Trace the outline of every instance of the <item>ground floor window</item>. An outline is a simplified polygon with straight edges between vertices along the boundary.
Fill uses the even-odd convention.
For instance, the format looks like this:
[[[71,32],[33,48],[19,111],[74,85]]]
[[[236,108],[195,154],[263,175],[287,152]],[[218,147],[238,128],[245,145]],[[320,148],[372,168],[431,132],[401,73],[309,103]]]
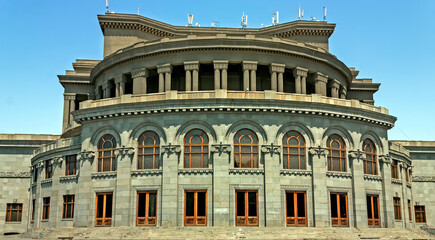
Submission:
[[[236,190],[236,225],[258,225],[258,191],[254,190],[255,191],[249,190]]]
[[[394,197],[393,200],[394,208],[394,212],[395,220],[399,220],[403,219],[401,217],[401,207],[400,198],[398,197]]]
[[[64,195],[63,198],[63,209],[62,218],[65,219],[72,219],[74,216],[74,195]]]
[[[50,197],[44,197],[43,200],[43,205],[42,216],[42,220],[47,220],[49,219],[50,207]]]
[[[347,197],[347,193],[332,193],[330,194],[331,220],[331,225],[334,226],[349,226],[348,211]]]
[[[112,215],[113,197],[113,193],[109,192],[111,193],[97,193],[96,198],[96,210],[95,225],[98,226],[111,226],[112,222]]]
[[[157,192],[155,191],[143,191],[137,193],[137,217],[136,221],[137,225],[156,225],[157,215]]]
[[[6,217],[6,222],[21,222],[22,216],[22,212],[23,204],[21,203],[9,203],[7,204]]]
[[[292,226],[307,226],[306,201],[306,192],[298,191],[286,191],[286,197],[285,195],[286,205],[286,224]]]
[[[412,218],[411,205],[411,200],[408,200],[408,207],[409,221],[412,222]]]
[[[369,227],[380,227],[380,223],[379,206],[379,196],[377,195],[367,195],[366,197],[367,209],[368,219],[368,223]]]
[[[185,210],[184,221],[184,225],[198,225],[203,226],[207,225],[207,194],[206,190],[186,190],[184,198],[185,200],[185,204],[184,208]]]
[[[426,223],[426,217],[425,210],[425,206],[415,206],[415,219],[416,223]]]

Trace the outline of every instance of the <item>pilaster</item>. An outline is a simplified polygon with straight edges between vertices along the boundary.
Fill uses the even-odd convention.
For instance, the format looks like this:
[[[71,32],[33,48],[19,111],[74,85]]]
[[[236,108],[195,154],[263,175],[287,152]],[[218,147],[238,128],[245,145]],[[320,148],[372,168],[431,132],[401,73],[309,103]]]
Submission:
[[[90,227],[94,226],[94,215],[95,205],[94,207],[96,197],[95,193],[91,189],[90,185],[92,181],[91,176],[92,171],[95,170],[95,166],[93,164],[95,157],[95,153],[91,151],[81,151],[77,156],[77,160],[80,167],[80,172],[78,176],[77,196],[75,198],[75,227]]]
[[[393,194],[391,180],[391,156],[387,155],[379,156],[380,170],[381,175],[383,180],[382,183],[382,189],[383,197],[382,201],[383,207],[383,211],[381,214],[381,221],[383,221],[384,225],[383,227],[394,227],[395,222],[394,217],[393,198]]]
[[[229,167],[228,163],[231,155],[231,144],[222,144],[222,142],[219,144],[212,145],[210,151],[213,155],[213,198],[214,202],[213,209],[213,214],[214,226],[219,227],[229,227],[229,219],[230,205],[229,201],[230,197],[229,180]]]
[[[352,188],[353,198],[352,196],[353,204],[354,226],[360,228],[367,228],[368,226],[367,206],[366,201],[366,196],[364,182],[364,177],[363,160],[366,154],[359,149],[356,151],[350,151],[349,156],[351,160],[352,178]]]
[[[141,68],[143,69],[138,69],[134,71],[131,72],[131,75],[133,79],[133,95],[146,94],[147,92],[147,84],[148,70],[145,68]]]
[[[281,148],[272,144],[270,145],[263,145],[261,149],[264,159],[265,194],[266,212],[266,227],[282,227],[282,214],[286,214],[281,212],[281,201],[280,170],[281,170],[279,158],[281,152]]]
[[[162,212],[161,221],[163,227],[173,227],[177,226],[177,217],[178,187],[178,166],[179,154],[181,150],[180,145],[173,145],[169,144],[169,145],[162,146],[161,156],[163,160],[162,167],[162,206]]]
[[[131,206],[131,197],[130,193],[131,185],[131,169],[132,157],[134,156],[134,152],[133,148],[118,148],[113,152],[116,157],[117,165],[116,187],[115,202],[116,204],[114,205],[115,209],[114,214],[115,212],[114,221],[111,225],[116,227],[123,226],[129,226],[132,217],[130,209],[137,206]]]
[[[312,180],[314,211],[314,227],[329,227],[329,222],[330,222],[328,210],[329,209],[328,198],[329,200],[328,192],[326,184],[326,159],[328,152],[328,150],[319,146],[308,149],[311,156],[312,168]]]

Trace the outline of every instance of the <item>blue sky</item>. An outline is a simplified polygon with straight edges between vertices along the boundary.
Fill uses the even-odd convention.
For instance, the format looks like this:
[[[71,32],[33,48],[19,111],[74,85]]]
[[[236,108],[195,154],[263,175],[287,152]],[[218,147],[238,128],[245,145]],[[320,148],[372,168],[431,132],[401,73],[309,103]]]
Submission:
[[[308,20],[312,16],[318,19],[322,18],[322,7],[326,5],[328,9],[327,22],[338,24],[330,40],[330,52],[350,67],[356,67],[360,72],[359,77],[372,78],[374,82],[383,84],[375,95],[375,105],[387,107],[393,116],[399,117],[395,128],[389,131],[389,139],[418,140],[435,140],[435,128],[433,124],[435,117],[435,62],[433,58],[435,51],[435,16],[435,1],[395,1],[391,0],[379,1],[370,0],[358,1],[331,0],[269,1],[240,1],[236,0],[202,1],[180,1],[110,0],[110,10],[119,13],[128,13],[137,14],[138,6],[141,15],[175,25],[186,25],[186,13],[194,13],[194,22],[199,22],[203,26],[210,26],[212,21],[217,21],[221,27],[240,27],[240,18],[243,11],[248,15],[248,27],[259,28],[261,24],[270,25],[273,11],[280,11],[280,23],[297,20],[298,6],[305,10],[304,19]],[[0,0],[0,133],[12,133],[57,134],[61,132],[63,104],[63,88],[58,82],[57,76],[72,68],[72,63],[77,59],[101,59],[103,54],[103,39],[96,15],[105,13],[105,0],[48,0],[44,1]]]

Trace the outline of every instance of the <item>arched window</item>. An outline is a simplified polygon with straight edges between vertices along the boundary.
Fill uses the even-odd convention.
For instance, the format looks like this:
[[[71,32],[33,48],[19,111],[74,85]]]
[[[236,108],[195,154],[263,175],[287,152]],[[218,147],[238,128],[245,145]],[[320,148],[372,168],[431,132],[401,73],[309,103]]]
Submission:
[[[138,170],[145,169],[159,169],[159,153],[160,142],[158,134],[153,131],[146,131],[140,135],[138,141],[138,153],[137,168]]]
[[[116,163],[114,153],[114,151],[116,147],[116,140],[112,135],[108,134],[107,134],[102,137],[101,138],[98,143],[98,158],[97,171],[100,172],[112,171],[116,171]]]
[[[208,144],[209,142],[207,134],[203,131],[199,129],[193,129],[188,132],[185,136],[184,141],[184,168],[208,168]]]
[[[366,155],[366,156],[364,160],[364,174],[368,174],[377,175],[377,165],[376,152],[376,148],[373,142],[369,139],[365,139],[363,143],[363,149]]]
[[[283,165],[284,163],[283,169],[306,169],[305,141],[304,138],[299,132],[295,131],[289,131],[284,135],[283,140],[283,154],[284,158]]]
[[[252,130],[246,129],[241,129],[235,134],[234,139],[234,168],[258,168],[258,155],[259,157],[258,150],[258,139],[256,134]]]
[[[346,147],[344,141],[342,137],[336,134],[332,134],[334,135],[329,136],[327,142],[327,147],[329,152],[328,161],[328,171],[337,171],[346,172]]]

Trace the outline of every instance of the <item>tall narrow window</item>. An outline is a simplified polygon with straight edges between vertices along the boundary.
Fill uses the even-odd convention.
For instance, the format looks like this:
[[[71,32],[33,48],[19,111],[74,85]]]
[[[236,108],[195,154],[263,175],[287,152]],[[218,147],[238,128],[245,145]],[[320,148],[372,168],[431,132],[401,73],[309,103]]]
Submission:
[[[346,147],[344,141],[342,137],[336,134],[332,134],[334,135],[329,136],[327,141],[327,145],[329,153],[328,158],[328,171],[337,171],[346,172]]]
[[[35,213],[36,201],[34,198],[32,201],[32,206],[31,221],[33,222],[35,217]]]
[[[307,226],[306,201],[306,192],[296,191],[287,191],[286,194],[286,224],[289,226]]]
[[[379,196],[377,195],[370,195],[370,194],[366,196],[367,209],[368,219],[368,223],[369,227],[380,227],[380,223],[379,206]]]
[[[406,167],[405,172],[406,182],[409,182],[409,172],[408,174],[409,169],[407,168]]]
[[[42,220],[47,220],[49,219],[50,209],[50,197],[44,197],[43,200],[43,205],[42,216]]]
[[[136,222],[138,226],[141,225],[156,225],[157,221],[157,191],[142,191],[137,193],[137,217]]]
[[[208,168],[208,144],[209,142],[207,134],[203,131],[199,129],[193,129],[187,133],[184,139],[184,168]]]
[[[295,131],[289,131],[284,135],[283,140],[283,154],[284,158],[283,165],[284,163],[283,169],[306,169],[305,141],[304,138],[299,132]]]
[[[141,170],[144,169],[158,169],[159,167],[160,142],[160,138],[159,138],[158,134],[153,131],[146,131],[139,136],[138,143],[138,154],[137,169]]]
[[[114,153],[116,146],[116,140],[112,135],[108,134],[106,134],[99,140],[98,147],[98,157],[97,172],[117,171],[116,170],[116,163]]]
[[[409,221],[412,222],[412,217],[411,204],[411,200],[408,200],[408,209]]]
[[[185,216],[184,225],[207,225],[207,192],[204,190],[186,190],[185,193]]]
[[[331,214],[331,225],[334,226],[349,226],[348,215],[347,193],[332,193],[330,194]]]
[[[370,139],[366,139],[363,143],[363,149],[365,153],[366,156],[364,160],[364,173],[366,174],[377,175],[377,165],[376,148],[374,144]]]
[[[109,192],[111,193],[97,193],[96,198],[96,213],[95,226],[111,226],[112,222],[112,213],[113,197],[113,193]]]
[[[401,214],[401,206],[400,199],[399,197],[395,197],[393,198],[394,210],[394,215],[396,220],[400,220],[402,219]]]
[[[63,198],[63,208],[62,219],[70,219],[74,218],[74,200],[75,196],[73,195],[64,195]]]
[[[68,155],[70,156],[66,156],[66,163],[65,172],[65,176],[75,175],[76,173],[76,166],[77,162],[76,157],[78,155]]]
[[[418,223],[426,223],[426,217],[425,210],[425,206],[415,206],[415,222]]]
[[[51,160],[46,160],[45,163],[45,179],[49,179],[52,178],[53,170],[53,169],[52,165]]]
[[[391,164],[391,177],[397,179],[399,179],[398,162],[397,160],[393,160]]]
[[[38,174],[38,168],[35,166],[37,165],[33,166],[33,182],[36,183],[37,182]]]
[[[21,222],[22,216],[23,203],[9,203],[7,204],[6,215],[6,222]]]
[[[236,190],[236,225],[251,225],[258,226],[259,221],[258,220],[258,191],[244,190]]]
[[[241,129],[235,134],[234,139],[234,168],[258,168],[259,166],[258,160],[259,156],[258,151],[258,139],[256,134],[252,130],[246,129]]]

